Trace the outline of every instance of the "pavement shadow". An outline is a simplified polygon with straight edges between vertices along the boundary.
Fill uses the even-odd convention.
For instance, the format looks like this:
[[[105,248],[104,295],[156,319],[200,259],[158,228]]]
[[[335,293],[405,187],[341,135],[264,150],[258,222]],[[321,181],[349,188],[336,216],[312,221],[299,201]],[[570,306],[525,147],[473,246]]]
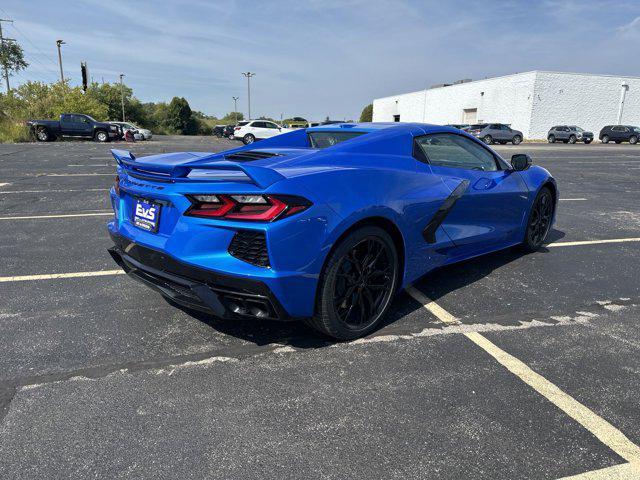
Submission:
[[[199,311],[190,309],[167,300],[170,304],[221,333],[241,339],[259,346],[265,346],[271,344],[280,344],[302,349],[327,347],[339,342],[319,333],[301,321],[286,322],[251,319],[220,319]],[[514,247],[435,270],[416,282],[416,286],[434,301],[450,292],[468,286],[485,277],[495,270],[527,254]],[[383,329],[403,330],[400,325],[393,325],[417,310],[416,303],[406,292],[400,292],[394,300],[386,316],[372,335]],[[548,237],[549,244],[565,236],[564,231],[552,230]],[[549,251],[543,248],[539,251],[544,252]]]

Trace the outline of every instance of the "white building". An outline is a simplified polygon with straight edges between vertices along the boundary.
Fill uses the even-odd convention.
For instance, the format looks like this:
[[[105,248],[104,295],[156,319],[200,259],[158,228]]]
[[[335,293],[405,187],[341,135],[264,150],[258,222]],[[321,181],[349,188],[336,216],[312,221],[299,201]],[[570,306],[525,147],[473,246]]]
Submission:
[[[640,77],[632,77],[539,71],[522,73],[476,81],[463,80],[450,85],[435,86],[425,90],[377,99],[373,103],[373,122],[397,121],[442,124],[463,124],[489,122],[510,124],[512,128],[522,131],[525,137],[531,139],[545,139],[549,129],[557,124],[576,125],[594,132],[596,139],[602,126],[614,124],[640,125]]]

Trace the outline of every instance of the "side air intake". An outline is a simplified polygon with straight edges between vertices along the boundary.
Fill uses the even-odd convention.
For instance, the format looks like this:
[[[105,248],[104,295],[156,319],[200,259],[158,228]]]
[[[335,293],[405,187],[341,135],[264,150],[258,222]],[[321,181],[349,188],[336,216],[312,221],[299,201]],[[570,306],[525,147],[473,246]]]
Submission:
[[[252,161],[279,156],[279,154],[263,151],[251,150],[247,150],[225,155],[225,159],[230,161],[243,162]]]

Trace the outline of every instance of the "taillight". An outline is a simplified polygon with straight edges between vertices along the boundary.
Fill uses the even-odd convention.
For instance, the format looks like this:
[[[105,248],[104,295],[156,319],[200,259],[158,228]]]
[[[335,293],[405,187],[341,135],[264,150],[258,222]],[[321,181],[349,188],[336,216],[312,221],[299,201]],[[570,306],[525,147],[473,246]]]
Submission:
[[[241,129],[241,127],[237,126],[238,127],[234,127],[234,131],[236,131]]]
[[[119,197],[120,193],[120,179],[119,175],[116,175],[115,177],[114,184],[114,188],[115,192]]]
[[[188,195],[192,205],[184,215],[208,218],[222,218],[227,219],[270,222],[278,219],[287,217],[307,209],[312,204],[302,197],[278,195],[212,194]]]

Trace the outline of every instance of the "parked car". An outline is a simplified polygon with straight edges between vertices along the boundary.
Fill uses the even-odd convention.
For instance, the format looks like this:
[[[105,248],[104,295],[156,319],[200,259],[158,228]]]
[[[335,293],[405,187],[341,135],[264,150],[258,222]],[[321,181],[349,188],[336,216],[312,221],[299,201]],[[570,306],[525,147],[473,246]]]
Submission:
[[[219,138],[223,137],[224,131],[226,127],[226,125],[217,125],[213,127],[213,129],[212,134],[217,137]]]
[[[106,142],[112,139],[117,139],[120,134],[119,127],[105,122],[99,122],[88,115],[71,113],[60,114],[59,120],[30,120],[27,123],[33,130],[38,141],[45,142],[54,140],[59,137],[92,138],[100,142]]]
[[[475,124],[468,127],[467,130],[469,133],[482,140],[488,145],[495,143],[505,144],[510,142],[516,145],[520,144],[523,139],[523,135],[521,131],[512,129],[509,125],[498,123],[485,123],[481,124]]]
[[[555,180],[546,169],[532,165],[529,155],[513,155],[510,165],[481,141],[465,133],[434,125],[361,123],[333,125],[298,130],[224,152],[171,153],[136,158],[127,151],[111,150],[118,164],[116,182],[109,192],[115,215],[107,224],[113,243],[111,256],[129,275],[163,294],[172,303],[228,319],[279,320],[304,319],[309,325],[334,338],[351,339],[368,334],[381,323],[395,293],[436,268],[516,245],[532,252],[542,246],[554,220],[558,194]]]
[[[447,126],[454,128],[456,128],[462,130],[466,130],[471,126],[468,124],[448,124]]]
[[[594,136],[592,132],[586,131],[579,127],[568,125],[559,125],[551,128],[548,133],[548,143],[554,143],[557,141],[561,141],[565,143],[575,144],[577,141],[581,141],[589,145],[593,140]]]
[[[635,145],[640,137],[640,128],[636,126],[624,125],[610,125],[602,128],[599,134],[599,139],[604,143],[609,143],[609,141],[613,141],[618,144],[624,142],[628,142]]]
[[[242,140],[245,145],[253,143],[254,141],[273,137],[292,130],[285,128],[273,122],[264,120],[253,120],[255,121],[239,122],[238,125],[234,129],[234,138]]]
[[[236,126],[235,124],[225,125],[223,132],[223,137],[230,138],[234,137],[233,136],[234,130]]]
[[[134,135],[135,140],[150,140],[153,136],[151,131],[147,129],[143,129],[134,125],[134,124],[127,122],[109,122],[113,124],[120,126],[123,132],[123,133],[128,130],[132,131]]]

